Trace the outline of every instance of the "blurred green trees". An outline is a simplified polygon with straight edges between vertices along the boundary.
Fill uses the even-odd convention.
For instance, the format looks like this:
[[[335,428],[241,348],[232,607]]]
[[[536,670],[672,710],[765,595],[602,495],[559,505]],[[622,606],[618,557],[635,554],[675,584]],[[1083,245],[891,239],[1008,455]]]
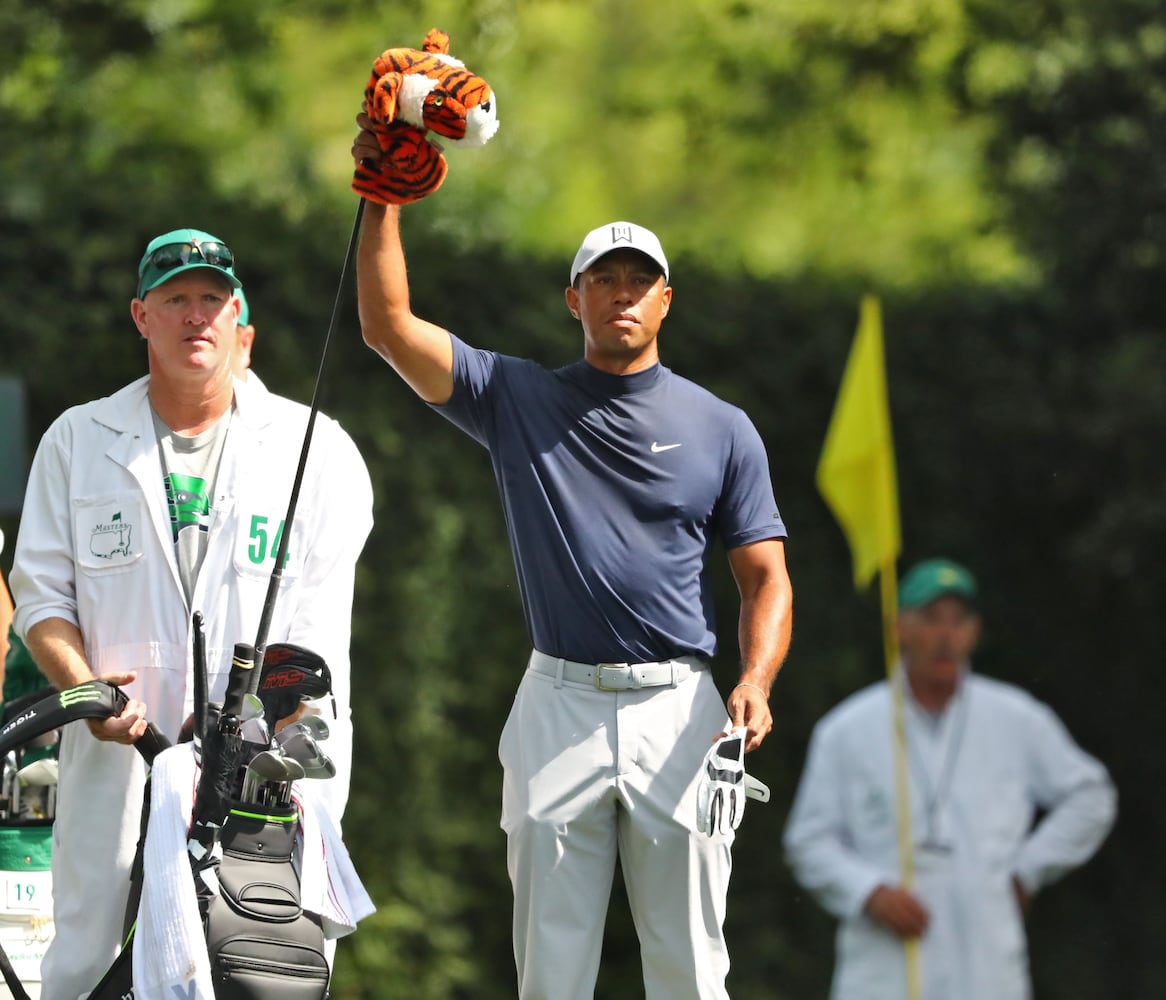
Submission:
[[[568,262],[582,232],[609,218],[632,217],[657,229],[673,257],[675,307],[661,336],[665,363],[747,409],[767,441],[797,595],[794,651],[773,695],[778,728],[750,765],[775,791],[741,829],[729,916],[733,996],[746,1000],[824,996],[831,963],[831,922],[790,882],[777,843],[811,726],[824,709],[883,672],[876,597],[852,592],[846,543],[813,489],[813,471],[864,291],[883,296],[906,560],[944,553],[967,562],[982,579],[988,628],[978,667],[1025,686],[1055,706],[1079,740],[1111,766],[1122,794],[1120,825],[1095,861],[1038,900],[1030,919],[1038,999],[1157,996],[1165,979],[1163,864],[1152,847],[1166,832],[1153,739],[1166,554],[1164,354],[1158,277],[1166,244],[1166,14],[1151,0],[680,0],[402,2],[376,14],[331,0],[45,0],[33,5],[0,0],[0,371],[26,379],[32,441],[64,406],[114,390],[145,369],[128,313],[137,256],[151,235],[182,224],[210,229],[235,247],[258,329],[254,365],[274,389],[309,400],[356,202],[348,190],[353,121],[372,58],[388,45],[416,45],[435,23],[452,33],[453,52],[497,88],[502,130],[483,150],[448,150],[451,172],[441,193],[404,213],[416,309],[474,343],[560,365],[579,356],[579,333],[561,304]],[[349,279],[325,372],[322,405],[352,432],[371,466],[378,518],[360,569],[353,645],[359,753],[345,839],[380,908],[341,949],[334,997],[497,1000],[514,995],[496,742],[528,648],[487,455],[413,397],[361,343]],[[598,997],[642,997],[634,932],[616,891]],[[726,566],[717,567],[724,646],[715,670],[728,687],[734,675],[734,591]]]

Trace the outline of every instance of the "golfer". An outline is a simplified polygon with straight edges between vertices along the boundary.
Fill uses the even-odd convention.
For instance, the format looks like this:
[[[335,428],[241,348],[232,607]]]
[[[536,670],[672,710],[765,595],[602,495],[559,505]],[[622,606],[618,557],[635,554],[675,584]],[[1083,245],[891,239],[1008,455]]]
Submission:
[[[789,644],[792,600],[784,550],[786,531],[774,500],[765,448],[746,414],[660,364],[657,338],[673,301],[667,258],[655,234],[631,222],[604,224],[586,236],[571,266],[565,296],[567,311],[583,328],[583,359],[556,370],[469,344],[412,313],[399,228],[399,208],[367,204],[358,259],[358,299],[364,338],[422,398],[491,453],[532,645],[498,749],[504,770],[502,817],[514,903],[513,941],[520,997],[583,1000],[593,996],[614,868],[620,864],[639,936],[647,1000],[723,999],[729,960],[723,932],[733,833],[698,831],[696,797],[700,766],[712,742],[730,724],[745,727],[751,751],[773,728],[768,695]],[[708,572],[714,542],[723,545],[740,591],[739,673],[725,706],[708,666],[718,649]],[[362,115],[353,156],[380,165],[380,150]]]

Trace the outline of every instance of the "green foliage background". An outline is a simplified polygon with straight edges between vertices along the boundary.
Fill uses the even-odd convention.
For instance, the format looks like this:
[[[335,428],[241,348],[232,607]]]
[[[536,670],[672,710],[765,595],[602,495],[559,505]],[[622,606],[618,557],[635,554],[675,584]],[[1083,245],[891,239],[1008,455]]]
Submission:
[[[27,451],[64,406],[114,390],[143,371],[144,357],[127,313],[137,255],[155,233],[192,224],[224,236],[236,250],[259,332],[254,363],[270,386],[309,400],[357,201],[348,190],[353,119],[372,59],[388,45],[417,45],[433,24],[451,32],[454,52],[495,85],[503,128],[483,150],[452,150],[446,187],[405,216],[416,309],[472,342],[560,365],[579,356],[580,338],[561,302],[567,264],[582,232],[612,217],[631,217],[657,229],[673,257],[675,305],[661,340],[666,363],[749,410],[768,445],[797,596],[794,649],[774,693],[777,729],[750,764],[775,793],[741,828],[728,922],[733,996],[748,1000],[825,996],[831,966],[832,924],[790,881],[777,844],[812,724],[831,704],[882,674],[877,596],[852,592],[847,546],[813,487],[813,472],[864,291],[882,295],[907,562],[941,552],[969,563],[982,579],[987,627],[978,669],[1020,683],[1056,707],[1080,742],[1110,765],[1122,795],[1119,826],[1096,859],[1038,899],[1029,921],[1038,999],[1143,998],[1161,995],[1166,973],[1161,755],[1156,746],[1166,534],[1161,280],[1166,236],[1166,14],[1150,0],[679,0],[665,6],[641,0],[415,0],[371,11],[333,0],[38,0],[0,3],[0,373],[23,377],[29,400]],[[345,839],[380,909],[340,946],[335,998],[498,999],[514,995],[496,743],[528,647],[486,454],[418,402],[361,343],[350,277],[343,284],[321,401],[354,435],[373,472],[378,518],[359,572],[354,642],[358,759]],[[617,887],[597,996],[614,1000],[643,996],[633,930]],[[722,683],[734,679],[733,584],[722,566]],[[0,526],[13,538],[19,517],[3,511]]]

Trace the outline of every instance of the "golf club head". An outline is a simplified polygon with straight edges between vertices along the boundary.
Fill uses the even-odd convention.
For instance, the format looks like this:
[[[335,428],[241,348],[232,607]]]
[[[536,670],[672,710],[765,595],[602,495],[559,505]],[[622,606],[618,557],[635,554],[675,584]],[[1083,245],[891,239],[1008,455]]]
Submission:
[[[244,694],[242,702],[242,710],[240,716],[241,721],[245,722],[250,719],[257,718],[262,718],[264,715],[264,706],[262,700],[255,694],[248,692]]]
[[[266,721],[261,714],[244,719],[240,727],[240,733],[246,742],[260,745],[266,747],[270,746],[271,740]]]
[[[329,732],[328,724],[321,718],[311,715],[307,715],[283,727],[276,732],[274,739],[277,744],[281,744],[297,734],[303,734],[318,742],[328,738]]]
[[[331,733],[328,724],[322,717],[312,714],[305,714],[289,727],[299,727],[306,731],[318,742],[327,739]]]
[[[58,760],[50,758],[43,758],[26,765],[17,772],[17,778],[23,786],[49,786],[58,784]]]
[[[279,720],[292,716],[304,701],[319,698],[332,693],[331,676],[327,664],[320,655],[304,647],[289,643],[274,643],[266,647],[257,693],[264,703],[269,725],[273,730]],[[333,696],[333,707],[335,711],[335,700]]]
[[[334,763],[329,757],[321,752],[315,739],[305,731],[299,730],[293,733],[280,743],[280,748],[285,755],[297,761],[303,766],[306,778],[330,778],[335,776],[336,770]]]
[[[247,771],[256,775],[260,780],[285,781],[294,780],[304,777],[305,772],[302,764],[298,761],[284,755],[278,750],[265,750],[255,755],[247,767]]]
[[[242,801],[262,805],[269,805],[277,797],[270,794],[270,786],[290,785],[294,780],[305,777],[305,770],[302,764],[292,758],[286,757],[278,749],[261,751],[255,755],[247,766],[242,787]]]

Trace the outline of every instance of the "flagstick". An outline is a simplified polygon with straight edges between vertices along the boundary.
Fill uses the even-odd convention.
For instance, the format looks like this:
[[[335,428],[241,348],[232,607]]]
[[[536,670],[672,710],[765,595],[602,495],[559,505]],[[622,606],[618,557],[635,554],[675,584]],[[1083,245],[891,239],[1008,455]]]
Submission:
[[[897,610],[895,561],[901,549],[897,488],[882,331],[881,303],[877,295],[862,296],[858,328],[849,353],[815,477],[819,490],[844,530],[853,556],[855,586],[862,592],[876,572],[880,575],[886,673],[891,694],[891,725],[901,882],[904,890],[912,892],[914,880],[909,781],[906,752],[904,701],[896,626]],[[921,1000],[919,939],[904,939],[908,994],[907,1000]]]
[[[913,890],[914,882],[910,797],[906,750],[904,682],[902,676],[896,624],[897,612],[897,585],[894,559],[881,566],[880,577],[885,661],[892,708],[892,733],[896,799],[900,877],[902,888],[909,892]],[[921,1000],[919,938],[904,938],[908,1000]]]

